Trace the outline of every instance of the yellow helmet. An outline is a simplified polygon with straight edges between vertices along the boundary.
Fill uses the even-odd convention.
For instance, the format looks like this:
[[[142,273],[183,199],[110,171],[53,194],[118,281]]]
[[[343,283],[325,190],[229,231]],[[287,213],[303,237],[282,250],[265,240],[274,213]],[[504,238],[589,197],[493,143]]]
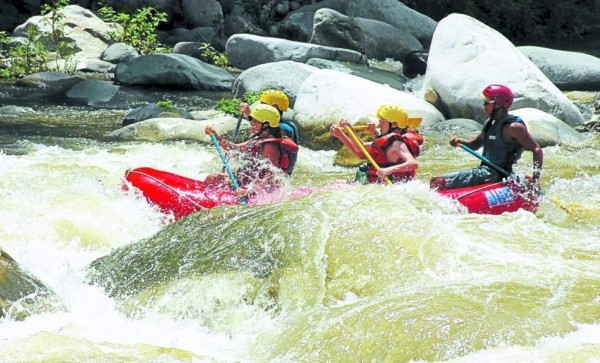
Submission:
[[[265,122],[269,123],[270,127],[275,128],[279,126],[280,122],[280,114],[278,110],[274,107],[269,105],[264,104],[260,104],[255,107],[251,112],[251,116],[252,118],[264,123]]]
[[[276,105],[280,111],[285,112],[288,110],[289,104],[289,100],[286,94],[278,90],[270,89],[264,91],[261,95],[259,101],[272,106]]]
[[[407,127],[408,115],[404,109],[398,105],[392,104],[386,104],[379,107],[377,111],[377,117],[382,118],[387,121],[391,123],[396,123],[399,128],[403,129]]]
[[[419,127],[422,121],[422,118],[420,117],[409,117],[407,120],[408,127],[413,128],[415,129]]]

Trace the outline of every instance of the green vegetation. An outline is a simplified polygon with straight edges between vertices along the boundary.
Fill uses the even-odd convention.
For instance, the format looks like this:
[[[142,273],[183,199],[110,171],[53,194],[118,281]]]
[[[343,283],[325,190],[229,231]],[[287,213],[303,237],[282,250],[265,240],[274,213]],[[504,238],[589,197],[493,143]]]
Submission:
[[[65,40],[65,27],[63,10],[65,6],[69,5],[69,0],[57,0],[52,3],[43,6],[40,13],[45,17],[40,21],[51,29],[49,34],[42,33],[38,27],[34,25],[27,26],[24,37],[10,37],[4,32],[0,32],[0,48],[7,54],[10,59],[8,68],[0,70],[0,78],[17,78],[29,74],[46,71],[48,70],[48,63],[53,57],[56,62],[56,69],[68,73],[74,72],[75,64],[72,60],[74,51],[70,44]],[[55,50],[53,56],[45,47]],[[64,63],[58,63],[60,59]]]
[[[237,116],[240,114],[239,110],[239,106],[241,102],[245,102],[251,104],[257,101],[260,97],[261,92],[248,92],[243,95],[243,100],[236,98],[228,98],[217,101],[217,109],[225,113],[230,115]]]
[[[58,0],[53,3],[43,5],[41,11],[41,15],[48,15],[42,19],[42,23],[49,26],[51,30],[50,33],[51,40],[55,50],[56,69],[61,70],[67,73],[73,73],[75,70],[76,64],[73,60],[73,56],[75,52],[72,46],[66,41],[65,32],[64,15],[62,11],[65,6],[69,5],[70,0]],[[61,66],[58,60],[63,60],[64,62]]]
[[[170,112],[172,112],[176,113],[177,111],[172,101],[168,100],[162,100],[157,102],[156,101],[156,105]]]
[[[222,68],[226,68],[228,64],[228,59],[226,54],[221,53],[214,49],[211,45],[207,43],[203,43],[200,49],[202,52],[202,57],[211,63]]]
[[[7,53],[10,59],[8,68],[0,70],[0,76],[3,78],[17,78],[25,75],[48,70],[47,63],[49,59],[49,52],[45,49],[41,39],[42,36],[40,30],[35,26],[30,26],[26,29],[24,41],[20,41],[15,37],[7,36],[5,32],[0,32],[0,44]]]
[[[110,34],[113,39],[118,42],[122,42],[132,46],[141,54],[147,54],[158,53],[157,49],[159,44],[158,37],[156,30],[160,24],[167,21],[167,17],[166,13],[160,12],[152,7],[146,7],[138,10],[132,15],[124,13],[117,13],[112,7],[104,6],[98,10],[103,19],[108,22],[112,22],[121,26],[121,30],[115,31]]]

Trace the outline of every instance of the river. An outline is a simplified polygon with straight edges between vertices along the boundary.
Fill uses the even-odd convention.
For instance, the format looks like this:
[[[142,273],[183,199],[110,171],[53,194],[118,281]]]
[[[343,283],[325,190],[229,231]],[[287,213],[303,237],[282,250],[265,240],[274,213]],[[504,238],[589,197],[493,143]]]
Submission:
[[[260,362],[321,361],[592,362],[600,359],[600,139],[594,137],[583,147],[546,147],[542,186],[547,196],[536,215],[524,211],[497,216],[467,214],[456,204],[430,191],[426,182],[432,175],[477,164],[477,160],[459,149],[452,149],[441,136],[427,135],[417,181],[392,187],[368,186],[336,189],[265,207],[229,207],[212,211],[195,225],[179,225],[140,198],[135,192],[121,190],[125,170],[145,165],[199,179],[220,167],[220,160],[213,148],[186,140],[161,143],[107,141],[100,135],[118,127],[126,111],[91,111],[87,109],[39,106],[36,117],[0,117],[0,247],[58,294],[68,311],[37,314],[19,322],[8,317],[0,319],[0,362]],[[101,288],[87,283],[87,265],[119,247],[130,245],[170,228],[180,235],[189,234],[217,240],[236,229],[222,214],[233,215],[248,232],[234,238],[280,244],[293,254],[279,257],[281,263],[267,279],[239,271],[222,271],[179,279],[146,296],[122,303],[112,298]],[[338,179],[353,179],[354,170],[332,166],[334,152],[317,152],[302,148],[292,185],[320,187]],[[518,170],[530,173],[531,155],[526,153]],[[206,221],[213,217],[222,224],[216,226]]]

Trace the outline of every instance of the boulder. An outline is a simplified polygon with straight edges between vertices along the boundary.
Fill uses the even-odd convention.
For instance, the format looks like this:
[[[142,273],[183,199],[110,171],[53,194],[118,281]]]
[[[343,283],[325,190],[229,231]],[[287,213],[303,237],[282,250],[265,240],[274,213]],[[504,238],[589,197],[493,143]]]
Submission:
[[[561,90],[600,90],[600,59],[590,55],[574,52],[564,51],[532,46],[523,46],[517,48],[529,59]]]
[[[360,121],[370,120],[375,121],[375,115],[378,108],[385,103],[396,103],[405,108],[411,117],[423,117],[423,126],[441,122],[445,117],[434,107],[425,101],[410,94],[358,77],[332,70],[320,70],[313,73],[301,84],[296,101],[294,119],[303,137],[303,141],[309,148],[320,149],[334,149],[339,147],[339,143],[333,141],[329,136],[329,127],[341,119],[346,119],[353,123]]]
[[[409,34],[420,41],[423,46],[429,45],[438,23],[429,17],[418,12],[410,8],[399,1],[395,0],[356,0],[348,2],[348,9],[346,15],[359,18],[374,19],[391,25],[398,29],[405,34]]]
[[[153,118],[132,124],[111,132],[106,135],[107,138],[122,140],[150,141],[157,142],[172,140],[190,140],[199,141],[207,144],[211,143],[211,138],[204,131],[207,125],[211,125],[220,134],[229,137],[234,132],[237,120],[231,116],[222,116],[217,118],[203,121],[199,121],[179,118]],[[242,123],[241,127],[245,130],[249,127],[248,123]]]
[[[65,92],[79,82],[83,81],[83,78],[60,72],[41,72],[24,76],[15,83],[18,86],[44,89],[48,90],[50,94],[63,93]]]
[[[212,27],[198,27],[193,29],[177,28],[167,32],[165,31],[159,32],[159,36],[162,42],[168,45],[174,45],[181,42],[192,42],[207,43],[212,44],[217,36],[216,30]]]
[[[319,58],[357,63],[361,61],[361,54],[355,51],[292,41],[277,38],[263,37],[255,35],[245,34],[238,34],[230,37],[226,45],[226,50],[230,64],[235,67],[242,69],[247,69],[260,64],[288,60],[304,63],[312,58]]]
[[[572,126],[580,125],[583,121],[583,116],[573,104],[542,72],[509,41],[501,34],[475,19],[461,14],[453,14],[440,21],[434,35],[430,50],[424,84],[424,89],[430,88],[436,92],[448,113],[447,118],[468,118],[483,122],[487,116],[483,113],[481,93],[488,84],[503,84],[509,86],[515,94],[513,108],[534,107],[550,113]]]
[[[67,61],[61,59],[54,61],[48,62],[47,65],[48,69],[52,71],[58,71],[71,68],[77,71],[83,72],[102,73],[111,73],[115,71],[116,65],[99,59],[93,58],[77,58]]]
[[[132,58],[139,56],[138,51],[130,45],[123,43],[116,43],[111,45],[106,49],[104,51],[101,56],[101,60],[105,61],[110,63],[117,64],[123,61],[126,61]]]
[[[345,63],[315,58],[308,60],[307,64],[320,69],[332,69],[341,72],[346,73],[370,80],[400,90],[405,90],[407,79],[403,76],[393,72],[388,71],[362,64]]]
[[[180,115],[179,118],[191,119],[195,118],[185,109],[173,106],[173,109],[168,109],[161,107],[156,104],[146,104],[135,109],[128,113],[125,117],[122,122],[122,126],[126,126],[132,124],[149,119],[162,117],[160,115],[166,112],[176,113]]]
[[[183,21],[189,28],[202,27],[217,27],[222,26],[223,20],[223,12],[221,6],[217,0],[181,0],[181,5],[183,17]]]
[[[372,19],[352,18],[330,9],[319,9],[314,16],[312,36],[310,42],[314,44],[351,49],[365,54],[369,58],[383,59],[392,58],[398,60],[404,59],[410,52],[423,49],[421,43],[414,37],[386,23]]]
[[[285,38],[305,42],[309,41],[313,32],[313,21],[315,13],[320,9],[331,9],[339,12],[345,15],[348,5],[348,1],[344,0],[325,0],[320,2],[303,6],[288,14],[279,24],[279,35]]]
[[[259,92],[270,88],[280,90],[286,94],[290,100],[290,108],[294,105],[298,90],[302,82],[313,72],[318,69],[307,64],[290,61],[280,61],[282,62],[267,63],[250,68],[240,74],[236,79],[233,86],[233,92],[236,97],[241,98],[247,91]]]
[[[115,71],[115,84],[131,86],[163,87],[181,89],[208,90],[216,91],[223,90],[230,90],[234,80],[233,76],[224,69],[205,63],[192,57],[180,54],[153,54],[138,57],[119,63]]]
[[[109,82],[93,80],[85,80],[78,83],[66,92],[65,96],[67,101],[72,104],[90,106],[102,106],[110,103],[117,94],[120,87],[116,86]]]
[[[581,134],[554,116],[538,109],[532,108],[522,108],[509,111],[512,114],[521,117],[527,126],[529,131],[535,138],[541,147],[560,145],[578,145],[584,142],[587,138],[585,135]]]
[[[35,277],[23,270],[14,259],[5,252],[0,249],[0,318],[9,318],[15,320],[23,320],[28,317],[35,314],[65,311],[65,307],[56,294]]]
[[[94,58],[99,59],[103,52],[112,41],[110,33],[116,30],[115,26],[106,23],[96,16],[92,11],[83,8],[77,5],[68,5],[63,10],[65,29],[65,41],[72,45],[76,51],[75,58]],[[53,51],[50,40],[51,34],[51,29],[50,25],[42,23],[42,19],[51,16],[48,14],[44,16],[35,16],[30,18],[23,24],[17,27],[14,31],[14,36],[25,37],[25,31],[28,26],[37,26],[45,35],[49,50]]]
[[[265,31],[259,27],[255,25],[245,18],[240,16],[233,15],[229,15],[225,17],[224,23],[224,27],[225,35],[229,36],[242,33],[260,35],[266,35]]]
[[[412,51],[406,55],[406,57],[402,61],[403,66],[402,71],[403,75],[409,78],[414,78],[419,75],[425,75],[427,68],[427,61],[429,54],[428,50],[420,50],[416,51]]]

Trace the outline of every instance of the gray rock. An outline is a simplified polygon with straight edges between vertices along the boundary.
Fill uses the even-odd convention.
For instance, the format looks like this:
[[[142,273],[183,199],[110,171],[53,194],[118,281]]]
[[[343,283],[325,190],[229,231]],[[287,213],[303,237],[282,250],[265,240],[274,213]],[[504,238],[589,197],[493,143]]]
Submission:
[[[181,5],[184,21],[188,26],[193,28],[198,27],[218,27],[223,21],[223,12],[221,6],[217,0],[181,0]]]
[[[517,48],[530,60],[561,90],[600,90],[600,59],[593,56],[576,52],[571,52],[531,46],[523,46]]]
[[[164,112],[173,112],[173,110],[169,110],[159,106],[155,104],[146,104],[135,109],[126,115],[122,122],[122,126],[125,126],[149,119],[155,118],[159,118],[159,115]],[[194,119],[194,117],[186,110],[178,107],[174,107],[174,112],[178,113],[182,118],[189,119]]]
[[[119,64],[115,71],[115,83],[125,85],[134,86],[167,87],[181,89],[210,90],[231,90],[234,79],[232,75],[223,69],[203,62],[192,57],[180,54],[154,54],[137,57]]]
[[[131,46],[127,44],[123,43],[116,43],[111,45],[103,52],[101,56],[101,60],[115,64],[117,64],[123,61],[139,56],[139,53]]]
[[[298,90],[302,82],[313,72],[317,70],[317,68],[301,63],[290,61],[282,61],[259,65],[248,69],[240,74],[234,82],[233,91],[235,97],[241,98],[246,92],[250,91],[257,92],[272,88],[280,90],[286,94],[290,100],[290,107],[293,108]]]
[[[399,1],[395,0],[356,0],[348,2],[348,9],[345,15],[349,16],[376,20],[390,24],[404,33],[409,34],[418,39],[424,47],[429,45],[437,25],[437,22],[427,16],[420,13],[410,8]]]
[[[313,33],[310,42],[316,44],[335,47],[351,49],[364,53],[370,58],[382,59],[391,58],[398,60],[402,60],[412,51],[422,50],[422,45],[416,38],[386,23],[372,19],[352,18],[330,9],[320,9],[315,13],[313,25]]]
[[[303,6],[291,12],[280,22],[278,30],[280,36],[293,40],[307,42],[311,38],[313,30],[313,23],[314,15],[317,10],[325,8],[335,10],[345,15],[349,1],[343,0],[325,0],[314,4]]]
[[[286,60],[290,60],[303,63],[312,58],[320,58],[334,60],[345,61],[357,63],[361,61],[361,54],[355,51],[338,48],[328,47],[291,41],[277,38],[262,37],[254,35],[244,34],[239,34],[230,37],[226,45],[226,49],[230,64],[241,69],[246,69],[261,64]]]
[[[399,74],[361,64],[344,63],[315,58],[308,60],[307,64],[320,69],[331,69],[346,73],[372,81],[383,85],[387,85],[398,90],[405,90],[406,86],[407,78]]]
[[[24,77],[16,82],[17,86],[40,88],[48,89],[52,93],[63,93],[75,85],[84,80],[80,77],[79,77],[60,72],[41,72],[39,73],[31,74]]]
[[[234,15],[229,15],[225,17],[224,26],[225,34],[228,36],[241,33],[260,35],[264,35],[266,34],[264,30],[253,24],[250,21],[243,17]]]
[[[212,27],[200,27],[192,29],[176,28],[171,31],[167,32],[159,32],[161,41],[168,45],[173,45],[182,42],[189,42],[212,43],[215,39],[217,35],[216,30]]]
[[[13,320],[23,320],[28,317],[35,314],[57,312],[66,310],[64,305],[55,293],[46,286],[38,279],[22,269],[15,260],[10,257],[7,253],[0,249],[0,317],[7,317]]]
[[[117,94],[119,87],[108,82],[93,80],[84,80],[71,88],[65,95],[66,99],[72,103],[75,104],[90,106],[99,106],[110,103]]]

